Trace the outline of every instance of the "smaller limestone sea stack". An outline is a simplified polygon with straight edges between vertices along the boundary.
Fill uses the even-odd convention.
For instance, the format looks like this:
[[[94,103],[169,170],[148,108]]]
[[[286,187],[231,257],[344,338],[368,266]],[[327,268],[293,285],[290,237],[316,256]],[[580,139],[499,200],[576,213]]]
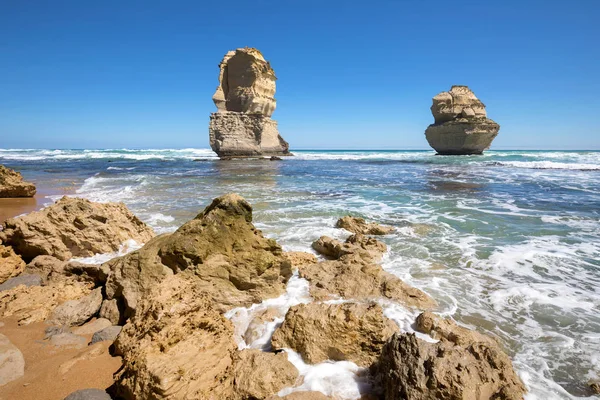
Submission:
[[[35,196],[36,190],[35,184],[23,181],[22,175],[19,173],[0,164],[0,198],[8,198],[31,197]]]
[[[270,118],[276,107],[276,101],[274,97],[276,76],[269,63],[257,49],[247,47],[228,52],[219,65],[220,69],[219,84],[213,98],[218,111],[210,115],[209,136],[211,148],[221,157],[250,157],[290,155],[288,150],[289,145],[279,134],[276,121]]]
[[[434,97],[431,109],[435,122],[427,128],[425,133],[428,143],[441,155],[460,155],[481,154],[490,147],[493,140],[498,134],[501,126],[487,117],[485,106],[467,86],[454,85],[448,92],[442,92]]]

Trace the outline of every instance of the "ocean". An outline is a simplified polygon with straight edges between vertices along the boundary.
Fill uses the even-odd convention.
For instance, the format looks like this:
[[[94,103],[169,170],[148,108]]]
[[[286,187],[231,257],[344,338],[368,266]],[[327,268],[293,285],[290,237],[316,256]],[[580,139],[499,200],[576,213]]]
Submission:
[[[4,150],[0,150],[0,163],[20,170],[26,179],[35,182],[49,203],[66,193],[102,202],[123,201],[134,213],[160,233],[172,231],[203,209],[213,198],[229,192],[237,192],[253,204],[255,225],[288,250],[310,251],[310,243],[322,235],[345,238],[344,232],[333,227],[339,217],[349,214],[399,228],[395,233],[381,238],[389,247],[382,267],[433,296],[441,304],[437,312],[496,337],[508,353],[529,390],[528,399],[570,399],[588,396],[587,382],[600,376],[600,151],[489,151],[479,156],[437,156],[431,151],[294,151],[295,156],[279,161],[257,160],[219,161],[210,149],[154,150]],[[340,378],[318,383],[332,392],[352,399],[347,380]],[[414,314],[390,305],[385,312],[408,331]],[[302,285],[295,279],[290,294]]]

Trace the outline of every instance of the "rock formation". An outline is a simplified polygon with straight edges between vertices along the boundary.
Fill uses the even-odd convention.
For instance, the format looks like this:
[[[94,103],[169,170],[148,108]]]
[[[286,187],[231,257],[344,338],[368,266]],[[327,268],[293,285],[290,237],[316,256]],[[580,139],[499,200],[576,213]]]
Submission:
[[[288,144],[279,134],[276,121],[272,120],[271,116],[277,104],[274,98],[276,77],[269,63],[257,49],[247,47],[228,52],[219,65],[220,69],[219,84],[213,98],[218,111],[210,115],[209,136],[211,148],[221,157],[245,157],[289,155]]]
[[[23,181],[22,175],[19,173],[0,164],[0,198],[33,197],[36,192],[36,188],[34,184]]]
[[[16,276],[23,272],[25,268],[25,264],[21,257],[15,254],[11,247],[3,246],[0,241],[0,284],[4,283],[8,279]]]
[[[16,253],[20,255],[27,263],[40,255],[50,255],[61,260],[67,260],[73,257],[88,257],[96,254],[116,252],[124,242],[131,239],[141,243],[146,242],[154,236],[153,230],[131,213],[123,203],[95,203],[85,199],[77,198],[63,197],[54,204],[39,211],[33,212],[25,216],[9,219],[4,222],[0,238],[6,245],[11,245]]]
[[[309,303],[291,307],[287,314],[283,323],[275,332],[272,338],[272,345],[274,349],[290,348],[301,354],[304,361],[313,364],[319,363],[327,360],[340,361],[351,361],[362,367],[368,367],[379,357],[382,347],[397,329],[396,325],[390,320],[384,316],[381,306],[374,304],[346,303],[340,304]]]
[[[379,380],[384,390],[384,399],[389,400],[409,399],[414,400],[454,399],[471,400],[522,400],[526,389],[513,369],[511,361],[494,340],[477,332],[460,327],[451,321],[442,319],[430,313],[424,313],[417,318],[416,325],[420,332],[432,334],[441,341],[434,343],[430,343],[417,338],[414,334],[396,333],[383,348],[380,360],[373,366],[372,371]]]
[[[264,238],[261,232],[252,225],[252,208],[248,202],[236,194],[229,194],[216,199],[194,219],[181,226],[176,232],[159,236],[146,244],[143,248],[106,263],[111,272],[106,285],[108,302],[116,298],[122,320],[134,314],[138,301],[145,293],[168,275],[186,273],[192,275],[221,310],[242,305],[246,306],[270,297],[277,297],[285,291],[285,284],[292,274],[290,261],[285,258],[280,246],[272,239]]]
[[[434,97],[431,109],[435,122],[427,128],[425,134],[430,145],[441,155],[456,155],[481,154],[490,147],[493,140],[498,134],[500,126],[495,122],[487,118],[485,106],[467,86],[460,86],[454,85],[449,92],[442,92]]]
[[[25,363],[23,355],[19,349],[11,343],[9,339],[4,335],[0,333],[0,386],[17,379],[24,375]]]
[[[386,235],[394,231],[394,227],[386,226],[375,223],[367,223],[363,218],[348,216],[346,216],[339,219],[336,224],[336,228],[342,228],[356,234],[371,235]]]

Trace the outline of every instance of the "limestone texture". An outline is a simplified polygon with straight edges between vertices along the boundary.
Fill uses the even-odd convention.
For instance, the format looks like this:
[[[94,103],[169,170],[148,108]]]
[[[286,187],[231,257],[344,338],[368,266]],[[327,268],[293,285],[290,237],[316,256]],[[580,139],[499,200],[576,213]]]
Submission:
[[[367,223],[363,218],[348,216],[346,216],[339,219],[336,224],[336,228],[342,228],[356,234],[371,235],[385,235],[393,232],[394,228],[389,226],[386,226],[375,223]]]
[[[272,340],[273,349],[291,348],[300,354],[305,362],[315,364],[328,360],[339,361],[351,361],[362,367],[370,366],[379,357],[382,347],[397,329],[396,325],[390,320],[384,316],[381,306],[374,304],[346,303],[337,304],[311,303],[291,307],[287,314],[283,323],[274,333]]]
[[[414,334],[395,333],[384,347],[379,361],[372,367],[372,371],[381,384],[385,400],[397,400],[401,399],[418,400],[450,399],[461,400],[512,400],[523,399],[526,389],[514,370],[511,361],[494,340],[482,334],[457,326],[454,322],[442,319],[428,312],[419,316],[416,328],[424,333],[432,333],[441,340],[435,344],[418,339]]]
[[[284,292],[287,281],[292,275],[291,264],[284,256],[281,248],[274,240],[265,238],[252,224],[252,206],[237,194],[229,194],[216,199],[194,219],[184,224],[175,233],[162,235],[150,241],[141,249],[105,263],[111,271],[105,287],[108,300],[116,299],[122,323],[134,313],[138,302],[148,291],[167,276],[184,272],[194,277],[201,288],[216,303],[216,307],[224,311],[234,306],[249,305],[267,298],[276,297]]]
[[[276,77],[274,71],[269,63],[257,49],[245,47],[228,52],[220,63],[219,84],[213,98],[218,111],[210,115],[209,134],[210,147],[221,157],[248,157],[289,155],[289,145],[279,134],[276,121],[272,120],[271,116],[276,107],[276,101],[274,97],[276,86]]]
[[[35,184],[23,181],[23,177],[20,173],[8,168],[3,165],[0,165],[0,198],[34,197],[36,191]]]
[[[468,87],[455,85],[447,92],[442,92],[434,97],[431,109],[435,122],[426,129],[426,138],[431,146],[441,155],[458,155],[481,154],[490,147],[493,140],[498,134],[500,127],[497,123],[487,117],[485,106]]]
[[[143,244],[154,236],[153,230],[131,213],[123,203],[95,203],[85,199],[64,197],[52,205],[43,209],[21,217],[10,219],[4,222],[0,238],[4,243],[12,246],[15,252],[28,262],[40,255],[49,255],[62,260],[68,260],[72,257],[88,257],[94,254],[116,252],[125,241],[132,239]]]
[[[16,276],[23,272],[25,268],[25,263],[20,256],[14,253],[13,249],[4,245],[0,244],[0,285],[9,279]]]

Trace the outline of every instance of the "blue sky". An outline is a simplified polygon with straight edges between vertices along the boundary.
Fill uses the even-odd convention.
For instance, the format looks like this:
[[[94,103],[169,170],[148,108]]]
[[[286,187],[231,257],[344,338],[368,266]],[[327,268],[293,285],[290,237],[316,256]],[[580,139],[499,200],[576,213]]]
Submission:
[[[247,46],[260,48],[278,75],[277,92],[278,107],[273,116],[279,123],[280,131],[293,149],[320,148],[427,149],[424,130],[433,120],[430,111],[431,97],[455,84],[468,84],[487,106],[489,116],[502,125],[493,149],[600,149],[599,109],[600,105],[600,2],[596,1],[430,1],[174,1],[5,1],[0,2],[0,148],[155,148],[208,147],[208,117],[215,109],[211,99],[218,80],[218,63],[227,50]]]

